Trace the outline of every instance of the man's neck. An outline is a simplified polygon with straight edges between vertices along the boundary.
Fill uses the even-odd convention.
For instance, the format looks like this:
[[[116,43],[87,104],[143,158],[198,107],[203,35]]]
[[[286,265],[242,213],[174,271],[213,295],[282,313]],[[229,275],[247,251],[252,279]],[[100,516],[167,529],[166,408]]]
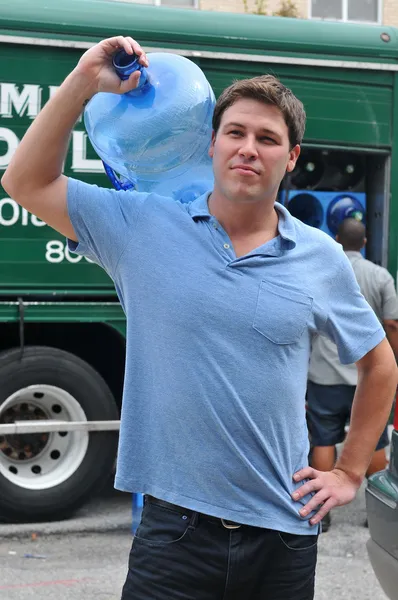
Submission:
[[[268,203],[263,201],[242,203],[231,201],[223,196],[214,192],[209,196],[208,203],[209,211],[220,223],[231,238],[235,237],[254,236],[258,234],[263,234],[265,238],[270,239],[278,234],[278,216],[274,207],[274,201]]]

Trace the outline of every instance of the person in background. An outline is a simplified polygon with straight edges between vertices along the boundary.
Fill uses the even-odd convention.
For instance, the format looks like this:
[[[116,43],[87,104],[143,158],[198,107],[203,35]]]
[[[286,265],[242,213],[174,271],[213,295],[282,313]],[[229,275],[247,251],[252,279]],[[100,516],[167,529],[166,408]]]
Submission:
[[[333,469],[336,459],[336,444],[343,442],[345,435],[345,426],[350,417],[358,379],[358,373],[355,364],[343,365],[340,361],[336,345],[328,338],[318,335],[313,341],[308,378],[307,399],[307,417],[311,439],[311,466],[317,470],[326,471]],[[342,246],[352,265],[360,290],[386,331],[387,337],[396,357],[398,356],[398,300],[392,276],[386,269],[373,263],[362,256],[361,251],[366,245],[365,228],[364,223],[352,218],[347,218],[340,224],[336,239]],[[366,472],[366,477],[385,468],[387,463],[386,451],[389,441],[386,427],[381,436]],[[322,520],[322,529],[325,533],[329,528],[331,519],[329,512]]]
[[[5,189],[20,204],[69,238],[69,248],[98,262],[113,279],[127,319],[126,367],[115,486],[120,490],[145,493],[144,508],[129,557],[129,568],[122,594],[123,600],[195,600],[313,600],[319,524],[330,508],[351,502],[363,479],[371,454],[390,411],[397,382],[396,363],[382,327],[360,293],[349,263],[341,248],[326,234],[295,219],[276,200],[281,179],[295,168],[304,131],[305,109],[297,97],[271,74],[234,82],[217,98],[209,150],[213,162],[214,188],[187,205],[156,194],[110,190],[65,177],[62,172],[71,131],[87,100],[98,92],[124,93],[138,86],[138,72],[122,83],[112,68],[112,55],[120,48],[139,55],[141,64],[148,67],[148,60],[137,42],[129,37],[119,36],[102,41],[88,50],[32,124],[17,149],[2,180]],[[317,330],[335,340],[346,363],[356,361],[362,385],[358,386],[359,411],[339,463],[328,473],[309,468],[305,399],[311,340]]]

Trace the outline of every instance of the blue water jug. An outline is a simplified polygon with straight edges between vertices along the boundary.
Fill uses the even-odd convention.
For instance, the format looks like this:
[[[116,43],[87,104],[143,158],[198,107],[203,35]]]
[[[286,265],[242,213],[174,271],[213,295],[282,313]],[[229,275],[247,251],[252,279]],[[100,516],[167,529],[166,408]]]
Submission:
[[[348,193],[346,194],[342,194],[336,197],[330,204],[327,211],[327,224],[331,232],[335,235],[337,234],[340,223],[346,218],[353,218],[365,223],[365,209],[361,202],[353,195]]]
[[[140,66],[137,55],[130,55],[121,50],[113,57],[113,65],[120,77],[125,80],[135,70],[141,70],[139,86],[126,94],[98,93],[90,100],[85,109],[84,120],[87,132],[93,147],[104,163],[106,172],[117,189],[135,188],[139,191],[159,193],[183,202],[189,202],[213,187],[212,163],[208,153],[212,128],[212,121],[215,99],[212,89],[200,68],[191,61],[181,56],[170,53],[148,53],[149,68]]]

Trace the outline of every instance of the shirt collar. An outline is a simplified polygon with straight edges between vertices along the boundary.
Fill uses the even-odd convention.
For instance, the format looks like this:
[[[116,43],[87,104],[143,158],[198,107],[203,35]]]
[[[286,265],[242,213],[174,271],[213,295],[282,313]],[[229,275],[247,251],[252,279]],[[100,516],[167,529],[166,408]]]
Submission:
[[[290,243],[291,248],[295,247],[296,243],[296,234],[294,221],[288,210],[279,203],[275,202],[275,208],[278,214],[278,229],[280,237]],[[212,216],[209,211],[208,204],[208,199],[212,191],[207,191],[207,192],[193,201],[188,206],[188,210],[192,218],[211,218]]]
[[[188,205],[188,210],[190,214],[193,219],[200,217],[204,217],[211,218],[211,215],[208,208],[208,199],[211,193],[211,190],[206,192],[202,195],[197,198]]]
[[[355,258],[355,257],[363,259],[364,258],[360,251],[346,251],[345,252],[349,259],[350,258]]]
[[[291,243],[291,248],[294,248],[296,245],[296,231],[295,226],[294,219],[286,208],[279,203],[275,201],[275,209],[277,210],[279,218],[278,225],[279,233],[282,238],[287,241]]]

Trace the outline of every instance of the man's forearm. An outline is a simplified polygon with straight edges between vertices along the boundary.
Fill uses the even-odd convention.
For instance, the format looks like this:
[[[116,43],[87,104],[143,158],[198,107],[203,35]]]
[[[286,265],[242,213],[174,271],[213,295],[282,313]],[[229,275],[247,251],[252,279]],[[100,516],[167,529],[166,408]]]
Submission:
[[[349,431],[341,455],[336,464],[336,468],[343,470],[359,483],[363,479],[380,436],[388,420],[396,390],[397,380],[396,367],[390,360],[387,364],[371,370],[360,373],[351,414]]]
[[[75,123],[82,111],[85,101],[93,95],[92,87],[84,76],[75,69],[63,83],[55,95],[44,107],[26,133],[19,145],[3,177],[2,182],[6,190],[16,200],[29,210],[29,192],[35,189],[39,189],[51,183],[61,175],[71,132]]]

